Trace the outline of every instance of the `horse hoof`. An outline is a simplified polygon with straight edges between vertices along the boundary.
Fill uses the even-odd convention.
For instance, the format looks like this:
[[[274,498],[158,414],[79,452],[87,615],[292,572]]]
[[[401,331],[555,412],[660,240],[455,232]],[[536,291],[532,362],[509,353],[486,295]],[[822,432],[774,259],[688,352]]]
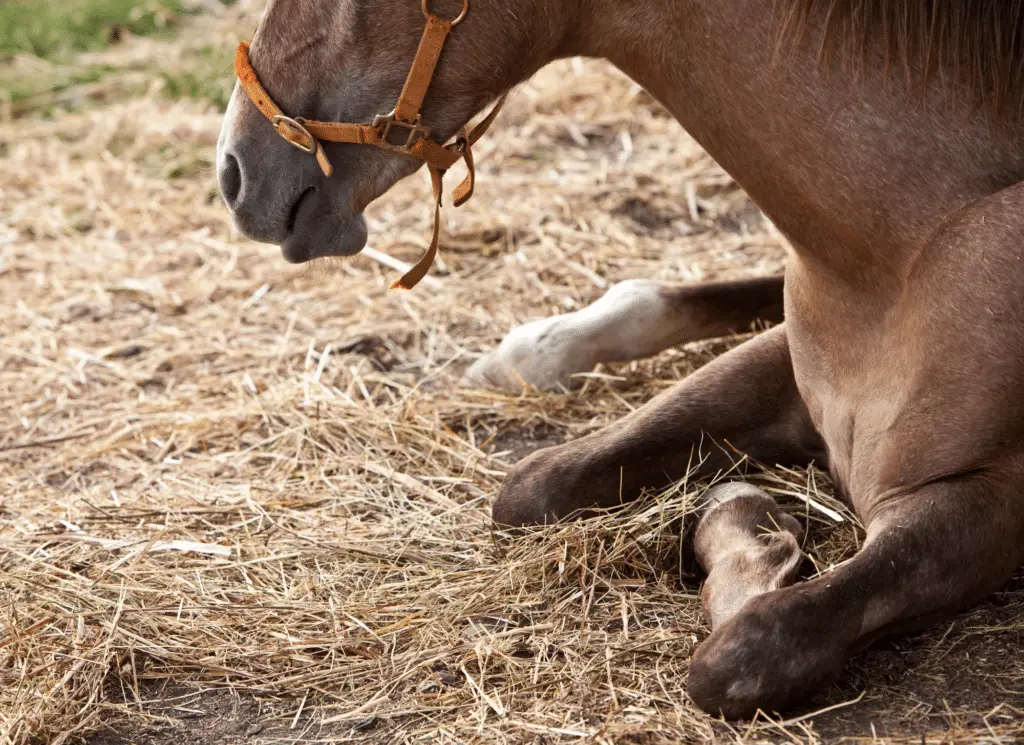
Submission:
[[[796,519],[782,511],[773,499],[756,487],[740,482],[718,485],[705,494],[706,510],[699,523],[694,539],[695,556],[707,575],[701,594],[704,609],[713,629],[721,628],[738,613],[751,599],[793,584],[803,558],[800,543],[804,530]]]

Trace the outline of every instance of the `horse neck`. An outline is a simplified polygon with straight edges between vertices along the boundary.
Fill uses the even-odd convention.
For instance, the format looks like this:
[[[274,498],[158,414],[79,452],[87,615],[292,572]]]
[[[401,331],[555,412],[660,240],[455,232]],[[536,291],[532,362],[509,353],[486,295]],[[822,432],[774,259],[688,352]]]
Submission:
[[[846,275],[852,271],[887,275],[900,274],[947,214],[989,189],[994,190],[1024,178],[1024,159],[1012,136],[996,137],[983,120],[950,113],[947,102],[913,100],[885,80],[882,72],[868,69],[860,82],[836,69],[826,74],[818,67],[813,27],[810,41],[789,53],[779,54],[773,4],[764,0],[582,0],[579,52],[608,59],[654,94],[689,132],[744,188],[807,261]]]

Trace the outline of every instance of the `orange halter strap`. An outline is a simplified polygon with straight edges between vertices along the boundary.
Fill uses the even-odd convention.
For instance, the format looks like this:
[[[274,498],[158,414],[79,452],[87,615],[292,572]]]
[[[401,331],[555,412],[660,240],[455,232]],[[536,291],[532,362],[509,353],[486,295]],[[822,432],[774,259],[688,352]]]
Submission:
[[[387,151],[414,157],[426,163],[430,171],[435,203],[435,216],[431,245],[417,264],[392,285],[392,289],[410,289],[420,282],[430,269],[438,250],[444,174],[455,163],[464,159],[468,172],[466,178],[452,192],[453,205],[460,206],[473,196],[475,185],[475,168],[471,148],[489,129],[505,101],[503,95],[488,115],[470,131],[462,130],[452,144],[442,144],[432,139],[430,130],[421,123],[420,110],[434,75],[444,44],[454,27],[464,19],[469,9],[469,0],[464,0],[462,12],[454,19],[442,19],[429,11],[428,0],[421,0],[427,22],[409,74],[395,108],[390,114],[377,116],[372,124],[313,121],[285,115],[262,86],[249,60],[249,42],[241,42],[237,48],[234,67],[242,87],[259,111],[270,120],[279,135],[296,147],[314,156],[325,176],[331,177],[334,169],[319,142],[323,141],[377,146]]]

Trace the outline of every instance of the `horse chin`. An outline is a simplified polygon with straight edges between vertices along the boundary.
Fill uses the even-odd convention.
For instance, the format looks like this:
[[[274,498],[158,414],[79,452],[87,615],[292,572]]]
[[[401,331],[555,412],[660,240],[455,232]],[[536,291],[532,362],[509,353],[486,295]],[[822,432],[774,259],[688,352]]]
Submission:
[[[297,221],[294,229],[281,246],[282,256],[290,263],[299,264],[322,258],[352,256],[359,253],[366,245],[368,236],[366,223],[363,212],[344,215],[308,215],[305,220]]]

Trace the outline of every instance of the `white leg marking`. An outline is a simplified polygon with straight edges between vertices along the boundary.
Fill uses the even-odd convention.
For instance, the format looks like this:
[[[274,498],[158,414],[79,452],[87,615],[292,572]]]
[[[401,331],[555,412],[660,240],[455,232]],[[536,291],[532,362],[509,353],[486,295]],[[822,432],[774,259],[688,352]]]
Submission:
[[[643,280],[628,280],[616,284],[598,301],[579,311],[526,324],[511,331],[497,349],[475,363],[466,375],[465,384],[521,392],[524,383],[541,390],[551,390],[571,386],[571,375],[592,370],[598,363],[639,359],[653,355],[676,343],[681,334],[679,315],[667,300],[662,283]]]

